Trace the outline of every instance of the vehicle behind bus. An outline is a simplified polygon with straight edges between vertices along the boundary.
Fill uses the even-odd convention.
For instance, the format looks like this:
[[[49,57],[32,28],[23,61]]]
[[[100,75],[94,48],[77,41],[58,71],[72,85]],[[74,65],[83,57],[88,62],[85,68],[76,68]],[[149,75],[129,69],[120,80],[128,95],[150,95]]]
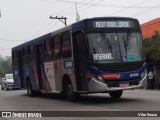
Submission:
[[[13,70],[15,85],[21,88],[27,88],[27,92],[29,96],[34,96],[37,94],[49,92],[59,92],[67,96],[71,100],[75,100],[80,94],[99,93],[109,93],[112,98],[120,98],[123,92],[123,90],[141,88],[145,87],[146,83],[146,65],[143,50],[142,39],[140,27],[139,22],[135,19],[131,18],[111,17],[105,17],[103,18],[99,18],[87,19],[83,20],[61,29],[25,43],[16,47],[12,49]]]

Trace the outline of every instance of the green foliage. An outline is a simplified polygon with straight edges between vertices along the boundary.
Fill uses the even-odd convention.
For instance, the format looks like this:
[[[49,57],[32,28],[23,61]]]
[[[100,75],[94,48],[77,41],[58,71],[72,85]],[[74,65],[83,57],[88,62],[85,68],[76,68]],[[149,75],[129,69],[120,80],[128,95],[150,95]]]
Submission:
[[[146,38],[143,40],[144,48],[145,56],[147,61],[160,61],[160,33],[158,31],[154,31],[154,35],[150,38]]]
[[[12,65],[11,62],[12,64],[11,60],[12,62],[11,57],[8,56],[4,57],[0,56],[0,77],[3,77],[4,75],[4,74],[13,72],[12,71]]]

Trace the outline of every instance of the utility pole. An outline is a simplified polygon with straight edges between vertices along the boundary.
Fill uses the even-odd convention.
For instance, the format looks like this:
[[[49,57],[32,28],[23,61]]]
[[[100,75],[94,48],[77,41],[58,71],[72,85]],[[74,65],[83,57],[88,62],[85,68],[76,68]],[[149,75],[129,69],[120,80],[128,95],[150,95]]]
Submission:
[[[76,22],[77,20],[77,12],[78,14],[77,8],[77,4],[76,0],[75,0],[75,4],[76,10]]]
[[[50,19],[59,19],[63,24],[64,22],[65,26],[67,26],[66,19],[68,18],[61,16],[63,17],[56,17],[58,16],[54,17],[50,16]]]
[[[76,13],[76,21],[79,21],[80,20],[80,16],[77,9],[77,1],[75,0]]]

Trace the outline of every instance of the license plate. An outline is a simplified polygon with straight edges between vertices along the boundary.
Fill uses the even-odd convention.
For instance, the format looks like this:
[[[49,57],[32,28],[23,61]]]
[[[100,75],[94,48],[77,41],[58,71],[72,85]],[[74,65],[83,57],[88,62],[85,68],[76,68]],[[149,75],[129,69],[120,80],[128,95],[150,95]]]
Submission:
[[[128,87],[129,85],[129,83],[121,83],[120,82],[119,87]]]

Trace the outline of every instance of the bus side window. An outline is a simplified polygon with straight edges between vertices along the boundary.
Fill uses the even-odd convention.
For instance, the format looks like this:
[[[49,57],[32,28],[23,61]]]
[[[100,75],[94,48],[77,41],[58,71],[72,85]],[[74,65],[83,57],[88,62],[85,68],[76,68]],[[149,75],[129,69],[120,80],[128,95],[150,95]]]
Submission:
[[[71,57],[71,52],[72,54],[71,49],[71,39],[70,32],[68,31],[62,34],[62,43],[63,41],[62,45],[63,43],[62,48],[62,56],[63,58],[67,58]]]
[[[17,51],[12,51],[12,57],[13,65],[16,65],[17,63]]]
[[[27,54],[27,47],[23,48],[23,56],[26,56]]]
[[[44,44],[44,48],[45,52],[44,55],[45,53],[45,60],[49,60],[52,59],[52,54],[51,43],[51,39],[47,39]]]
[[[54,51],[53,53],[54,59],[60,59],[61,57],[61,36],[60,35],[56,35],[54,38],[54,44],[53,42],[54,46],[53,52]]]
[[[31,54],[30,47],[29,45],[27,48],[27,55],[30,55]]]
[[[30,48],[30,54],[34,54],[35,53],[35,49],[34,45],[31,45]]]

